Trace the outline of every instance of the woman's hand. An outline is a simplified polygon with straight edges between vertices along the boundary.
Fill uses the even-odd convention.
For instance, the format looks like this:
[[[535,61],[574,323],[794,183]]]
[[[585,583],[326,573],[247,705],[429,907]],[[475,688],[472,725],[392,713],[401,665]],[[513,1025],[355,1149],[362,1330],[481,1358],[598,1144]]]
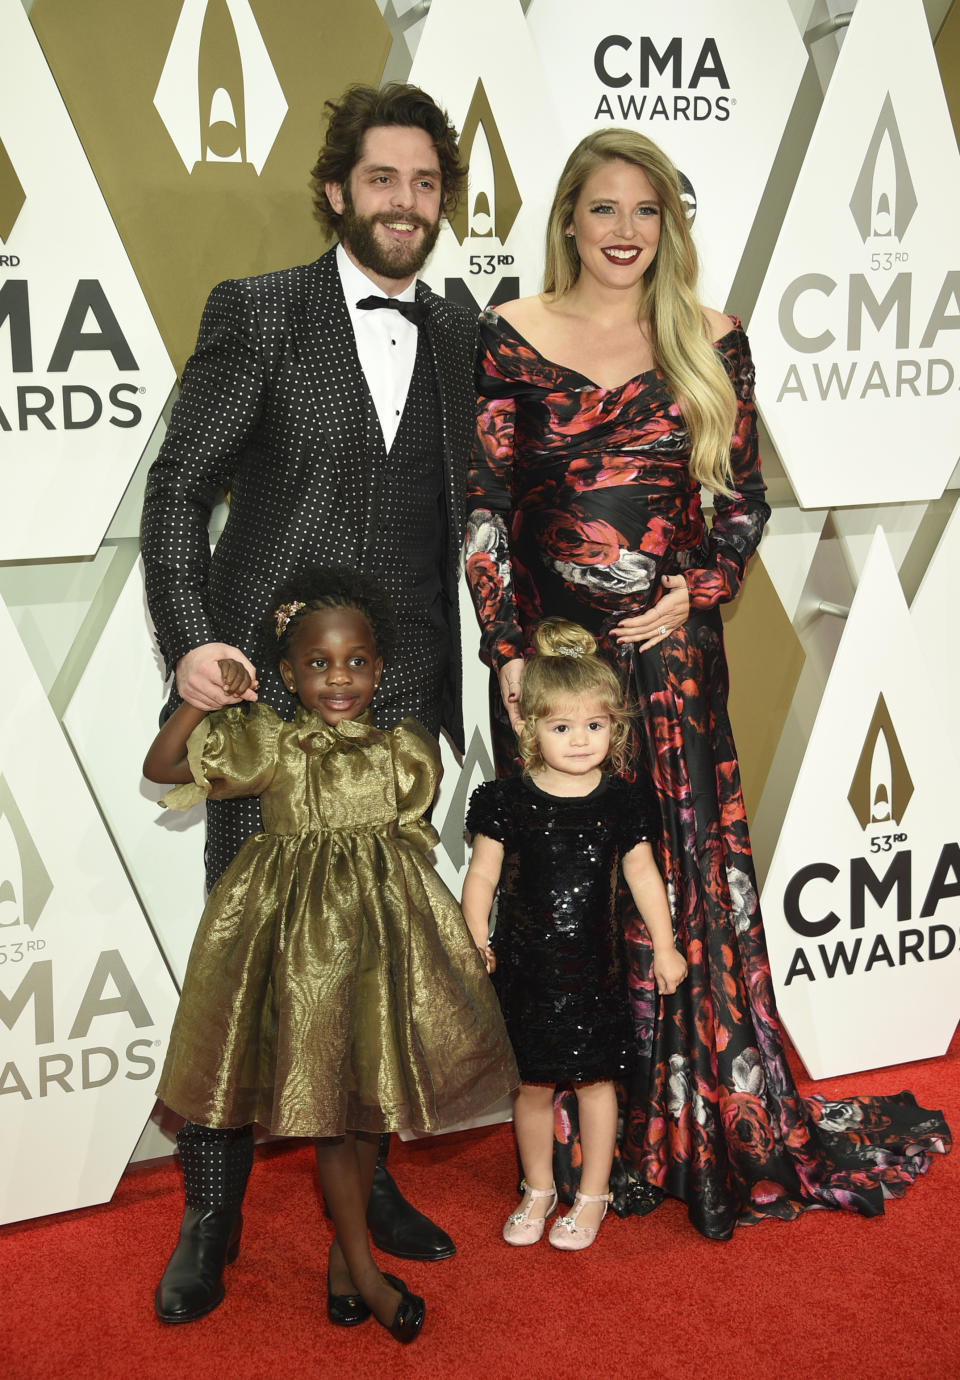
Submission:
[[[689,614],[689,592],[683,574],[662,576],[662,584],[665,591],[659,601],[644,613],[625,619],[614,628],[614,635],[620,643],[639,643],[637,650],[643,652],[656,645],[685,623]]]
[[[515,733],[519,733],[522,720],[520,709],[520,695],[524,666],[524,658],[516,658],[504,664],[499,673],[499,686],[504,705]]]

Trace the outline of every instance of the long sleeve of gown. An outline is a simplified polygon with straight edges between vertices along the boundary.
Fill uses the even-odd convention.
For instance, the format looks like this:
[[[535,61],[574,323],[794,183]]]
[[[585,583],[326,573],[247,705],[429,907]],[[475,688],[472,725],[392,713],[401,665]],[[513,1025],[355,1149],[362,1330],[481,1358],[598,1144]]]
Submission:
[[[481,631],[480,654],[483,661],[498,670],[507,661],[523,655],[524,643],[513,588],[509,550],[508,523],[513,501],[511,481],[517,408],[512,386],[500,373],[488,352],[481,354],[478,379],[478,421],[467,485],[467,523],[465,549],[465,571]]]
[[[765,485],[761,477],[754,394],[754,368],[747,337],[737,328],[734,347],[722,355],[736,394],[737,411],[730,451],[731,472],[730,495],[715,495],[713,522],[707,538],[708,562],[704,567],[684,569],[692,609],[703,609],[734,600],[739,592],[747,563],[757,548],[771,510],[764,499]]]

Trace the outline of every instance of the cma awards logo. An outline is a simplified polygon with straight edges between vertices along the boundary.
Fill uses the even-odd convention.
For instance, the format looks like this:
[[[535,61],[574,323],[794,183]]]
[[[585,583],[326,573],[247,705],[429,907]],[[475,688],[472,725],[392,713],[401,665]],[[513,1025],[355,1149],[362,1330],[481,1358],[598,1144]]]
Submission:
[[[0,432],[38,430],[79,430],[96,425],[106,415],[111,424],[122,429],[138,426],[143,414],[136,402],[137,384],[118,382],[109,389],[106,400],[99,389],[80,383],[62,383],[56,392],[35,378],[30,384],[10,378],[17,386],[0,399]],[[139,367],[101,283],[96,279],[79,279],[69,301],[64,304],[62,324],[50,350],[46,374],[64,376],[72,366],[78,352],[109,351],[118,371],[136,371]],[[0,285],[0,327],[8,326],[11,376],[34,375],[36,347],[40,344],[30,312],[30,284],[26,278],[6,278]],[[7,242],[25,203],[26,194],[4,144],[0,140],[0,239]],[[18,254],[0,254],[0,269],[19,268],[22,258]]]
[[[939,396],[954,389],[957,371],[951,360],[918,353],[935,349],[941,332],[956,329],[960,302],[960,272],[947,270],[934,300],[919,301],[910,265],[910,252],[901,247],[919,204],[891,97],[887,92],[850,196],[849,209],[868,257],[848,273],[804,272],[788,283],[782,293],[777,317],[785,344],[803,358],[789,364],[776,399],[790,398],[799,402],[858,399]],[[865,336],[873,336],[875,345],[864,347]],[[879,356],[870,360],[869,350],[876,350]]]
[[[851,212],[864,244],[872,238],[894,238],[901,243],[917,208],[918,202],[889,92],[885,99],[849,204]],[[907,255],[902,255],[897,261],[905,262]]]
[[[913,793],[914,787],[884,697],[880,693],[847,798],[863,830],[900,824]],[[894,842],[904,842],[907,835],[896,835]]]
[[[716,37],[708,36],[699,41],[675,35],[659,47],[649,35],[640,35],[637,45],[629,36],[611,33],[600,40],[594,51],[593,64],[596,76],[608,90],[601,94],[592,119],[651,121],[682,123],[725,122],[730,118],[731,108],[737,101],[728,94],[730,84]]]
[[[503,270],[514,266],[514,255],[502,252],[522,206],[520,193],[482,81],[478,79],[462,129],[459,144],[462,159],[468,166],[468,187],[466,196],[450,218],[451,227],[460,246],[468,249],[467,275],[462,278],[446,277],[445,296],[473,311],[519,297],[519,276],[503,276]],[[492,290],[480,303],[474,290],[481,292],[485,280],[496,280]],[[465,277],[473,280],[469,287]]]
[[[58,1002],[54,960],[43,955],[48,942],[33,933],[53,890],[52,881],[4,777],[0,775],[0,1027],[19,1032],[27,1053],[0,1063],[0,1098],[11,1093],[26,1102],[52,1093],[95,1089],[113,1081],[123,1067],[125,1078],[137,1082],[154,1076],[153,1038],[134,1038],[123,1049],[91,1044],[54,1052],[35,1053],[36,1047],[53,1045],[64,1016],[70,1021],[67,1041],[86,1039],[96,1018],[125,1012],[135,1030],[153,1026],[154,1021],[118,948],[102,951],[95,958],[81,999],[65,1013]]]
[[[786,885],[783,900],[784,919],[796,935],[808,941],[795,949],[783,984],[788,987],[798,979],[814,982],[941,959],[958,951],[956,925],[939,921],[922,926],[919,921],[933,921],[942,902],[960,897],[960,846],[954,841],[943,844],[930,878],[915,878],[914,858],[908,834],[900,827],[914,793],[914,785],[884,698],[879,694],[846,798],[863,833],[863,854],[849,858],[845,871],[831,862],[818,861],[799,868]]]
[[[241,164],[261,174],[289,108],[248,0],[184,0],[154,97],[155,106],[188,173],[205,164]]]
[[[6,779],[0,774],[0,952],[6,956],[0,959],[3,963],[20,961],[27,950],[44,948],[44,940],[24,940],[20,936],[10,939],[10,932],[14,930],[33,932],[52,892],[52,882],[38,850],[23,819]]]
[[[0,241],[7,242],[25,201],[25,194],[15,168],[2,140],[0,140]],[[17,256],[0,254],[0,267],[16,267],[20,261]]]

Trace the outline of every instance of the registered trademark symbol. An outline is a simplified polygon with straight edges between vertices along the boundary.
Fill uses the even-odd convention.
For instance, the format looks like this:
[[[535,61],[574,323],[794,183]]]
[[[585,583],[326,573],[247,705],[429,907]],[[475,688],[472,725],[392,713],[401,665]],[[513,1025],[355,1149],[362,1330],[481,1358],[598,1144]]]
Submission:
[[[731,104],[733,105],[737,105],[738,101],[736,97],[731,98]]]
[[[138,389],[138,393],[142,395],[143,394],[145,394],[146,390],[145,386],[140,386]]]
[[[161,1043],[160,1039],[155,1039],[152,1043],[154,1047],[159,1047]]]

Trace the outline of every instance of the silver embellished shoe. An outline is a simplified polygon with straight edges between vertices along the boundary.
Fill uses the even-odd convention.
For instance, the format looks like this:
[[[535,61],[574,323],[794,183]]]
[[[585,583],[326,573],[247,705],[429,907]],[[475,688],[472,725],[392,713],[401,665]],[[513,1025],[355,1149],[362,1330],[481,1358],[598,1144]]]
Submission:
[[[520,1185],[525,1196],[519,1209],[509,1215],[503,1227],[503,1239],[509,1244],[516,1246],[524,1246],[533,1245],[541,1239],[547,1218],[551,1215],[557,1206],[558,1196],[554,1185],[550,1190],[541,1190],[533,1189],[523,1180]],[[546,1212],[542,1217],[531,1219],[529,1214],[535,1200],[546,1198],[551,1200]]]
[[[597,1195],[582,1194],[578,1191],[573,1205],[569,1214],[559,1217],[552,1227],[548,1238],[551,1245],[560,1250],[571,1251],[583,1250],[592,1244],[607,1213],[607,1207],[612,1200],[612,1193]],[[578,1218],[584,1203],[601,1202],[605,1205],[598,1227],[594,1228],[578,1225]]]

